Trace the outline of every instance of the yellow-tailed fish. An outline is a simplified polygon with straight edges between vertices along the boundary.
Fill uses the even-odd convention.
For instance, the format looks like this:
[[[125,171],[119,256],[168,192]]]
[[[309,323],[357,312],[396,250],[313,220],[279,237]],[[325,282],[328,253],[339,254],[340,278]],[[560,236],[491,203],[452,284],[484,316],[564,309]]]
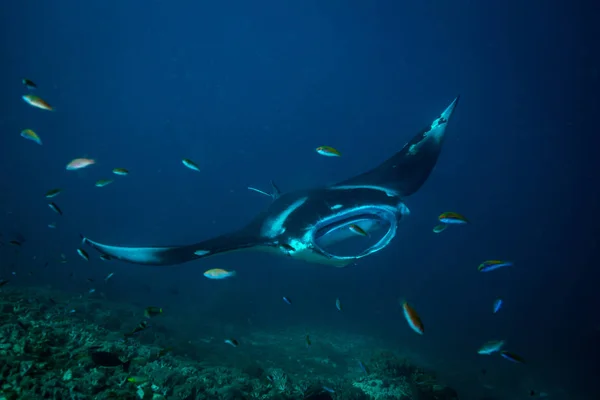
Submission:
[[[434,227],[433,230],[434,233],[439,233],[445,230],[448,226],[448,224],[442,223],[443,224],[439,224]]]
[[[158,307],[150,306],[144,310],[144,316],[147,318],[151,318],[162,314],[163,313],[163,309]]]
[[[448,224],[466,224],[470,222],[467,218],[460,214],[455,212],[443,212],[438,218],[438,219],[441,223]]]
[[[26,139],[34,142],[38,144],[38,145],[42,145],[42,142],[40,137],[33,130],[29,129],[25,129],[21,131],[20,136]]]
[[[55,197],[62,192],[62,189],[58,188],[54,188],[56,189],[52,189],[46,192],[45,197],[47,198],[51,198]]]
[[[331,157],[341,157],[341,153],[336,149],[332,147],[328,146],[321,146],[316,148],[316,152],[321,155]]]
[[[33,90],[33,89],[37,89],[37,84],[32,81],[32,80],[25,78],[23,78],[22,81],[23,85],[25,85],[28,89]]]
[[[76,170],[81,169],[87,167],[96,163],[94,159],[84,158],[77,158],[72,160],[67,164],[66,169],[69,170]]]
[[[495,260],[488,260],[481,263],[478,267],[478,271],[483,272],[487,272],[495,270],[504,267],[514,266],[513,262],[509,261]]]
[[[103,187],[108,185],[112,183],[114,181],[110,179],[101,179],[97,181],[96,180],[95,186],[98,187]]]
[[[31,94],[27,94],[22,96],[23,100],[30,105],[34,107],[39,108],[44,110],[53,111],[54,109],[53,107],[40,97]]]
[[[355,224],[351,224],[349,227],[350,230],[356,234],[362,236],[368,236],[368,233],[363,229],[359,226]]]
[[[189,159],[182,159],[182,161],[183,165],[190,169],[197,171],[200,171],[200,169],[196,163]]]
[[[138,384],[142,384],[148,382],[149,378],[144,376],[131,376],[127,378],[127,380],[128,382]]]
[[[129,174],[129,172],[127,169],[123,168],[114,168],[112,171],[114,174],[122,176],[125,176]]]
[[[305,336],[305,340],[306,346],[308,349],[312,344],[312,343],[308,334]]]
[[[228,271],[223,269],[217,268],[213,269],[211,269],[204,272],[204,276],[210,279],[219,280],[230,278],[235,276],[237,272],[233,271]]]

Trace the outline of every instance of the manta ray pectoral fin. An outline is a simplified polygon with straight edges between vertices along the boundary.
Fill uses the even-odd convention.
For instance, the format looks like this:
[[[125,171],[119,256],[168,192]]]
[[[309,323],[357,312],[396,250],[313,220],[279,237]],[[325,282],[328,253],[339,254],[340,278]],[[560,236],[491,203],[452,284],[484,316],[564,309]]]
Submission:
[[[374,169],[334,185],[333,188],[371,187],[389,190],[400,196],[408,196],[416,192],[425,182],[434,168],[442,148],[447,124],[459,101],[457,96],[450,105],[428,126],[416,135],[397,153]]]
[[[230,235],[223,235],[191,245],[169,246],[133,247],[117,246],[102,244],[91,240],[86,237],[82,237],[84,242],[91,246],[103,254],[122,261],[137,264],[163,266],[180,264],[198,259],[220,254],[269,244],[251,239],[253,238]]]

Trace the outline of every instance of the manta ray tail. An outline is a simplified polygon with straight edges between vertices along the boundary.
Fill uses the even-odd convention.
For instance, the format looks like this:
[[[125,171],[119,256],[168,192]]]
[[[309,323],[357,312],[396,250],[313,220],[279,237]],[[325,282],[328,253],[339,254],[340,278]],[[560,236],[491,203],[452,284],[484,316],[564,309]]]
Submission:
[[[105,255],[121,261],[138,264],[149,265],[163,266],[180,264],[201,258],[203,258],[222,253],[245,249],[260,245],[269,245],[265,243],[258,243],[251,239],[232,235],[223,235],[191,245],[175,246],[131,247],[107,245],[90,240],[86,237],[82,236],[82,242],[86,243]]]
[[[452,103],[428,126],[416,135],[397,153],[374,169],[334,185],[338,187],[349,186],[362,186],[379,187],[392,190],[402,196],[408,196],[416,192],[426,181],[434,167],[440,154],[445,134],[446,126],[458,103],[460,97],[456,97]]]

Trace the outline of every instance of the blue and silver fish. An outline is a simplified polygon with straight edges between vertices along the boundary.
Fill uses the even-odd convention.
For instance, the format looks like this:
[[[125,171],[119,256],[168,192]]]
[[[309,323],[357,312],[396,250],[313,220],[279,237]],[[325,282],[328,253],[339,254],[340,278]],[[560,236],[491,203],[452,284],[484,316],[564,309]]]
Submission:
[[[495,260],[488,260],[481,263],[478,267],[478,271],[483,272],[487,272],[495,270],[501,268],[506,267],[513,266],[513,262],[509,261]]]
[[[495,314],[499,311],[502,306],[503,302],[502,299],[498,298],[494,301],[493,306],[493,313]]]

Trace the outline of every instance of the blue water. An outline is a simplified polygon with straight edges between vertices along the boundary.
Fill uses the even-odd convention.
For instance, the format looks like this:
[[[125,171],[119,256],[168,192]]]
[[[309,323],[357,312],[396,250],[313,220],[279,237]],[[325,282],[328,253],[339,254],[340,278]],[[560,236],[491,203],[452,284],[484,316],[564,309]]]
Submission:
[[[598,363],[599,326],[596,264],[588,258],[598,236],[586,210],[598,202],[590,168],[593,152],[580,121],[598,101],[579,107],[581,80],[597,84],[597,70],[582,62],[588,53],[578,30],[576,6],[531,2],[424,1],[306,2],[84,1],[37,2],[31,0],[1,5],[0,23],[3,28],[0,105],[0,230],[6,240],[19,233],[25,238],[19,263],[35,274],[12,277],[13,285],[46,285],[83,294],[90,288],[83,279],[67,279],[68,273],[102,278],[115,271],[107,298],[146,306],[152,300],[172,307],[186,320],[213,318],[234,323],[249,319],[266,330],[301,324],[372,336],[411,350],[421,361],[437,368],[465,399],[527,398],[530,390],[547,391],[553,398],[597,398],[591,378]],[[102,242],[121,245],[188,244],[235,229],[269,204],[270,199],[248,191],[247,186],[267,188],[271,178],[287,191],[334,183],[373,167],[401,148],[417,131],[432,120],[459,93],[462,99],[449,126],[442,154],[427,184],[406,202],[411,211],[390,247],[345,269],[317,266],[262,254],[242,253],[166,268],[102,263],[95,255],[88,264],[76,256],[80,232]],[[523,366],[475,353],[483,341],[503,337],[511,349],[528,360]],[[473,224],[434,235],[431,230],[442,211],[458,211],[469,217]],[[24,76],[40,85],[36,93],[57,108],[54,113],[32,108],[21,100]],[[399,299],[408,299],[417,309],[427,329],[422,338],[408,329],[399,308]],[[236,279],[219,286],[201,276],[206,269],[218,267],[238,270]],[[475,268],[485,259],[513,259],[515,267],[480,275]],[[55,200],[65,213],[60,218],[47,207],[44,192],[57,186],[65,190]],[[98,163],[80,171],[65,171],[66,162],[87,155]],[[320,157],[313,148],[329,144],[344,153],[341,158]],[[18,136],[25,127],[35,130],[45,143],[41,147]],[[352,316],[344,320],[331,316],[336,296]],[[495,379],[494,389],[481,389],[481,368]],[[281,306],[281,295],[292,297],[298,305],[293,314]],[[197,161],[200,173],[182,166],[182,157]],[[492,303],[497,296],[505,299],[503,309],[493,316]],[[117,166],[131,170],[128,177],[115,177],[110,171]],[[101,177],[117,180],[103,189],[93,185]],[[12,262],[13,252],[0,247],[4,263]],[[69,258],[69,264],[56,263],[61,252]],[[46,227],[56,220],[57,230]]]

